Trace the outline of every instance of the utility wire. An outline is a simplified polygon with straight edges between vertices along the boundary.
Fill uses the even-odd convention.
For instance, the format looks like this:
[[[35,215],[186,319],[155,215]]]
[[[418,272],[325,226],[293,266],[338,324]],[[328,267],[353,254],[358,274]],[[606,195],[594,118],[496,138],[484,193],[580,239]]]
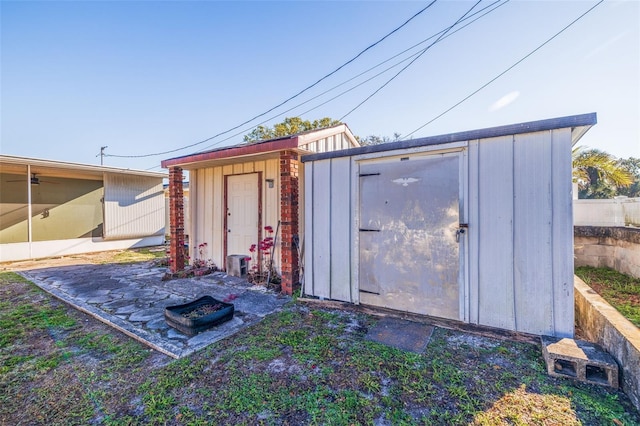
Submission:
[[[440,31],[406,49],[347,80],[311,98],[275,115],[268,118],[263,121],[230,136],[204,148],[197,152],[204,152],[228,140],[252,130],[255,126],[264,124],[302,106],[362,76],[424,43],[445,32],[446,28]],[[511,0],[498,0],[466,17],[463,21],[470,19],[478,14],[482,14],[454,31],[449,32],[438,41],[442,41],[465,28],[490,13],[509,2]],[[322,103],[297,115],[301,116],[310,112],[332,101],[374,79],[407,61],[421,53],[416,52],[369,78]],[[498,3],[501,3],[489,11],[485,11]]]
[[[309,90],[317,85],[357,59],[366,52],[376,46],[389,37],[404,27],[411,21],[431,7],[438,0],[433,0],[428,5],[416,13],[410,18],[377,41],[367,47],[352,58],[318,80],[282,102],[266,111],[236,126],[201,141],[175,149],[156,153],[140,155],[123,155],[109,154],[107,156],[123,158],[140,158],[167,154],[179,151],[196,146],[237,129],[269,113],[285,104]]]
[[[400,140],[403,140],[440,118],[479,92],[488,86],[525,60],[557,37],[572,26],[597,7],[605,0],[601,0],[552,36],[544,42],[505,70],[473,92],[455,104],[438,115],[414,130],[406,135]]]
[[[440,41],[444,36],[467,16],[482,0],[478,0],[471,8],[452,25],[448,28],[432,43],[420,52],[410,63],[405,66],[393,76],[361,102],[341,117],[338,121],[341,121],[365,103],[389,84],[403,72],[419,59],[422,56],[434,45]]]

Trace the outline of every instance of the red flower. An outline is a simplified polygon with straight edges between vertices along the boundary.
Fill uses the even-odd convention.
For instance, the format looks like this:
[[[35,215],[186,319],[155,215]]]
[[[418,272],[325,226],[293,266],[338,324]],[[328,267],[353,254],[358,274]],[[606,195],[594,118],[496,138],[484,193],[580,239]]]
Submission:
[[[274,232],[273,231],[273,228],[270,226],[266,226],[264,227],[265,231],[266,231],[270,233]]]
[[[255,252],[256,248],[256,244],[252,244],[249,250],[251,251],[249,252],[253,252],[251,253]]]
[[[252,260],[252,258],[250,257],[245,257],[244,260],[248,262]]]

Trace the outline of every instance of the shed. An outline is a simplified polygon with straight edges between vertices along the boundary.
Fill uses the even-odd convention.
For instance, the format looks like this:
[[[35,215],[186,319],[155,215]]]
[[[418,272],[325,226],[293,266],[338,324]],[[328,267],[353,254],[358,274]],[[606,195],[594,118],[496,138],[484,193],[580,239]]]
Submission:
[[[345,123],[335,126],[253,143],[246,143],[169,159],[162,162],[162,167],[169,169],[170,224],[171,230],[171,269],[176,271],[184,268],[183,250],[185,221],[182,189],[183,169],[189,172],[189,216],[190,229],[186,230],[189,236],[189,257],[212,261],[220,268],[225,269],[227,256],[236,255],[250,255],[250,247],[267,237],[264,228],[270,227],[277,232],[273,262],[282,279],[282,291],[291,294],[299,276],[299,252],[301,248],[304,215],[302,207],[304,198],[302,172],[298,156],[316,152],[327,152],[360,146]]]
[[[165,223],[162,180],[167,174],[161,173],[3,155],[0,158],[0,261],[11,261],[163,244]]]
[[[596,113],[517,124],[305,156],[301,159],[305,167],[305,261],[304,292],[311,296],[385,308],[527,333],[572,337],[574,332],[572,192],[572,146],[596,121]]]

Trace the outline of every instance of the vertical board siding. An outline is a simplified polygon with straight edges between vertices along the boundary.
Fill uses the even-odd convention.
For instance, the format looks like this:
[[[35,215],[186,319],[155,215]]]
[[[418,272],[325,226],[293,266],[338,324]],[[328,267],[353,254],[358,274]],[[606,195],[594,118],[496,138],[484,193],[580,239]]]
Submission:
[[[574,271],[572,211],[573,207],[572,196],[572,168],[571,153],[572,149],[570,129],[559,129],[552,131],[552,154],[551,163],[553,196],[552,200],[553,208],[553,253],[552,257],[553,265],[553,297],[554,331],[553,335],[561,337],[574,337],[574,296],[573,275]]]
[[[164,192],[161,178],[157,178],[120,174],[104,173],[104,239],[135,238],[156,235],[163,235],[165,226],[165,207]]]
[[[469,210],[469,229],[467,238],[469,250],[469,322],[475,324],[479,324],[479,262],[478,255],[479,239],[482,231],[479,225],[480,221],[479,216],[479,199],[480,195],[479,188],[479,143],[477,140],[469,141],[468,154],[469,159],[468,182],[468,196],[467,203]]]
[[[190,237],[190,248],[191,256],[199,256],[198,249],[198,244],[207,243],[206,249],[202,251],[204,260],[212,260],[216,266],[222,268],[226,267],[224,240],[225,231],[224,224],[226,213],[224,209],[225,176],[236,174],[263,172],[263,193],[259,195],[262,199],[263,213],[262,221],[264,226],[271,225],[275,231],[280,214],[280,190],[279,159],[270,159],[259,161],[197,169],[191,171],[190,194],[192,233]],[[279,243],[277,243],[273,259],[275,268],[279,271],[280,259]],[[264,183],[264,179],[274,179],[274,188],[269,188]]]
[[[298,219],[299,245],[300,243],[299,254],[300,282],[303,283],[304,277],[304,256],[305,234],[305,180],[304,163],[300,162],[298,164],[298,183],[299,187],[298,196]]]
[[[313,235],[313,260],[314,264],[313,271],[313,290],[315,296],[327,298],[331,298],[330,289],[331,267],[330,257],[331,241],[331,225],[330,221],[331,205],[331,161],[328,160],[314,162],[312,187],[313,195],[313,210],[314,214]]]
[[[469,274],[469,229],[467,229],[465,234],[461,236],[459,247],[459,262],[460,270],[459,281],[461,294],[459,311],[461,320],[465,322],[469,322],[470,287],[468,278]],[[460,191],[459,198],[459,224],[469,224],[469,210],[468,206],[469,192],[468,184],[469,180],[469,157],[468,148],[460,153],[459,178]]]
[[[313,207],[314,201],[313,185],[314,163],[305,163],[304,170],[305,175],[304,184],[304,191],[305,195],[304,200],[305,221],[304,230],[305,239],[304,244],[304,292],[310,295],[314,295],[314,262],[313,260],[315,239],[313,237],[314,211]]]
[[[535,334],[545,334],[567,337],[573,336],[573,248],[571,182],[571,157],[572,129],[567,128],[468,141],[467,157],[462,162],[461,180],[462,184],[461,220],[470,224],[465,243],[468,251],[468,263],[461,262],[464,293],[465,321],[493,327]],[[357,157],[346,156],[305,162],[305,230],[307,237],[305,259],[305,292],[315,296],[358,303],[358,232],[358,203],[353,200],[357,195]],[[379,153],[366,158],[384,158],[392,153]]]
[[[550,131],[516,135],[514,145],[514,193],[515,197],[514,208],[514,269],[516,330],[537,334],[553,334],[552,219],[552,209],[551,136]]]
[[[226,268],[226,263],[223,258],[224,254],[224,233],[226,232],[224,228],[224,218],[226,214],[224,210],[224,179],[222,167],[217,167],[213,169],[213,184],[212,191],[208,195],[212,200],[212,211],[213,209],[212,223],[208,224],[211,230],[210,239],[209,244],[211,248],[210,254],[216,265],[220,268]]]
[[[198,231],[198,226],[195,220],[195,212],[197,211],[198,201],[198,182],[197,171],[191,170],[187,172],[189,175],[189,190],[190,194],[189,203],[189,217],[184,217],[185,228],[184,231],[185,240],[189,240],[195,237]],[[188,255],[191,257],[193,255],[191,243],[189,245],[189,251]],[[183,204],[183,214],[187,214]],[[187,222],[189,226],[187,229]]]
[[[506,136],[481,140],[476,151],[472,151],[477,157],[478,166],[477,173],[477,206],[477,223],[470,225],[470,232],[479,234],[477,239],[472,242],[478,245],[473,248],[474,256],[472,257],[478,266],[478,293],[478,324],[514,330],[515,326],[513,278],[513,173],[513,136]]]
[[[210,169],[205,169],[204,182],[203,189],[204,193],[209,195],[205,197],[206,203],[204,207],[204,220],[206,228],[205,236],[202,242],[207,244],[202,250],[202,254],[198,256],[205,260],[212,260],[213,244],[214,239],[213,228],[213,220],[214,212],[213,208],[214,200],[213,194],[214,180],[214,170],[209,168]]]
[[[331,178],[330,201],[331,205],[329,222],[331,227],[330,250],[329,256],[331,263],[330,269],[331,273],[330,282],[331,282],[330,297],[335,300],[346,301],[351,301],[351,291],[350,278],[351,274],[350,255],[350,246],[351,228],[350,217],[351,202],[350,183],[351,175],[350,171],[351,163],[350,158],[338,158],[331,161]]]

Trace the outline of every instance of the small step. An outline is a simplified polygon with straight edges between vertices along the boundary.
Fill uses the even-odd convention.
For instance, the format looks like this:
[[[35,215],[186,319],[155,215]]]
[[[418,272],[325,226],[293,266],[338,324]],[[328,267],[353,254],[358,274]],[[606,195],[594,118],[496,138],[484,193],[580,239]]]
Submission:
[[[547,336],[541,336],[543,355],[546,362],[548,374],[555,377],[572,378],[587,383],[609,386],[618,389],[618,365],[614,358],[600,347],[592,343],[580,340]]]

